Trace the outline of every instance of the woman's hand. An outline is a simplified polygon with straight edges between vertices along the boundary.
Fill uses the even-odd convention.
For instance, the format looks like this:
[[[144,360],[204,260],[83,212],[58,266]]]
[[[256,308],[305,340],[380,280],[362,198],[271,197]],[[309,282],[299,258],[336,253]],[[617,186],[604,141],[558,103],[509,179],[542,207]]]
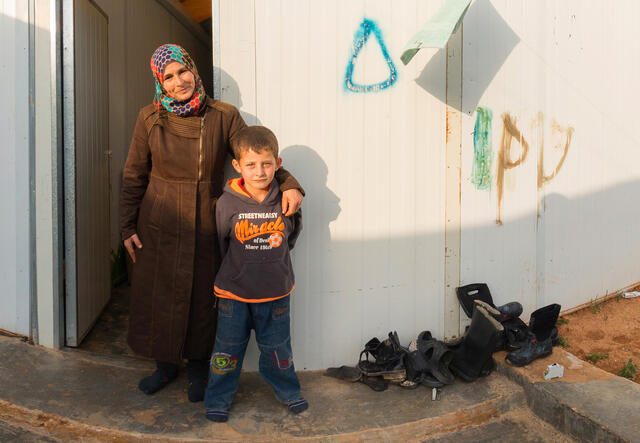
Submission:
[[[297,212],[299,209],[303,200],[303,195],[299,190],[295,189],[290,189],[283,192],[282,201],[282,211],[284,216],[290,216]]]
[[[137,249],[141,249],[142,247],[142,243],[141,243],[137,234],[133,234],[132,236],[125,240],[124,241],[124,245],[130,256],[134,264],[136,260],[134,245]]]

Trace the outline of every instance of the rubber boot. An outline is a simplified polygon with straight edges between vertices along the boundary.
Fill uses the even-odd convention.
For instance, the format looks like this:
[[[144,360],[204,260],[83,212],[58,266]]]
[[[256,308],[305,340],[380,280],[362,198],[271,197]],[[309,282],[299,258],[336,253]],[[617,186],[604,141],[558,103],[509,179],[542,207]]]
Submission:
[[[534,334],[539,341],[546,340],[551,334],[557,322],[561,308],[560,304],[551,304],[535,311],[531,314],[529,328]]]
[[[463,380],[468,382],[473,381],[482,375],[486,375],[491,371],[486,369],[493,367],[492,354],[495,348],[499,333],[503,331],[502,325],[489,314],[486,309],[476,303],[473,313],[471,324],[461,344],[452,351],[453,357],[450,366],[451,371],[457,376]]]
[[[503,318],[505,318],[499,309],[483,301],[479,300],[474,300],[474,302],[478,307],[482,307],[489,315],[502,324]],[[492,351],[496,352],[500,351],[506,348],[507,344],[506,329],[503,325],[503,330],[497,333],[497,336],[494,350]]]
[[[560,305],[556,304],[552,304],[534,311],[531,315],[529,330],[528,341],[520,348],[508,354],[505,360],[514,366],[524,366],[530,363],[536,359],[545,357],[552,354],[554,336],[552,334],[556,324],[560,310]]]

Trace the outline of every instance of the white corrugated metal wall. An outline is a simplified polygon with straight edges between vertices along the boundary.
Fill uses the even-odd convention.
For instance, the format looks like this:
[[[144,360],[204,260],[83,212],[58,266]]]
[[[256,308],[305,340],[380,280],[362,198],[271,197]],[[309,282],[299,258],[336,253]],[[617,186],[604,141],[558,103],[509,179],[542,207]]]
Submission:
[[[637,226],[640,173],[636,165],[640,144],[635,125],[634,109],[640,98],[636,80],[640,73],[638,32],[634,21],[640,12],[640,4],[632,0],[619,2],[612,8],[610,2],[479,0],[473,3],[464,22],[462,208],[462,282],[487,281],[499,303],[517,299],[525,304],[525,314],[537,307],[557,301],[565,310],[639,281],[640,237]],[[472,181],[474,158],[474,124],[486,114],[492,113],[490,142],[494,161],[486,173],[491,175],[491,189],[482,189]],[[501,146],[506,144],[514,130],[505,132],[505,119],[512,121],[525,142],[511,139],[510,156],[502,181],[498,179]],[[510,168],[509,161],[514,162],[521,157],[523,144],[530,148],[521,164]],[[501,225],[496,223],[500,187],[502,188]],[[475,149],[483,147],[481,137],[476,137]]]
[[[29,173],[29,45],[28,2],[0,1],[0,61],[0,77],[4,85],[3,92],[3,104],[0,108],[0,203],[2,207],[0,214],[0,277],[2,288],[0,292],[0,328],[29,336],[30,271],[29,225],[30,221],[29,198],[30,194]]]
[[[302,181],[308,193],[304,205],[305,231],[294,254],[297,279],[293,313],[294,353],[300,367],[313,368],[353,362],[364,341],[397,328],[404,342],[423,328],[442,336],[444,324],[445,131],[462,133],[460,284],[487,281],[498,304],[518,299],[525,306],[525,316],[537,307],[557,301],[566,309],[639,281],[637,263],[640,256],[640,237],[635,229],[640,173],[634,168],[639,142],[634,130],[632,110],[640,92],[633,82],[639,72],[637,35],[633,22],[640,5],[630,0],[611,8],[607,2],[474,0],[464,21],[462,50],[462,127],[446,126],[446,51],[424,50],[405,68],[399,61],[401,47],[443,2],[339,1],[307,1],[220,0],[217,28],[222,99],[240,106],[248,123],[269,125],[279,137],[285,165]],[[352,79],[355,86],[384,82],[376,91],[352,92],[345,86],[354,38],[370,32],[371,37],[354,64]],[[397,81],[385,88],[390,69],[374,38],[378,29],[397,71]]]
[[[300,180],[308,193],[303,207],[304,229],[294,253],[297,287],[293,298],[292,329],[295,360],[299,368],[315,369],[331,365],[355,362],[362,345],[374,335],[383,336],[396,329],[404,341],[425,328],[442,334],[444,275],[444,173],[445,105],[424,88],[427,81],[445,96],[445,55],[440,51],[424,70],[429,54],[421,52],[414,63],[405,68],[398,59],[402,48],[411,35],[438,7],[440,2],[410,1],[400,8],[389,1],[273,1],[233,0],[220,3],[219,29],[222,99],[240,106],[249,125],[260,123],[272,128],[278,137],[284,163]],[[369,40],[354,61],[352,55],[353,39],[361,39],[368,33]],[[374,89],[369,92],[353,92],[344,88],[351,62],[353,89]],[[255,348],[247,363],[255,366]],[[381,49],[378,38],[386,48],[387,54]]]

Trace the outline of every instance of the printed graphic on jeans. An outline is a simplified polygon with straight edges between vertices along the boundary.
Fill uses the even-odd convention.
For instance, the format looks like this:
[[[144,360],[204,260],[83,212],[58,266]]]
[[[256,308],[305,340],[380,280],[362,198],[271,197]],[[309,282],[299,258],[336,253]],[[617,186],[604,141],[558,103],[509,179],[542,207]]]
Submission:
[[[214,373],[219,374],[225,374],[233,371],[237,368],[238,359],[236,355],[232,355],[225,353],[219,352],[213,354],[211,358],[211,369]]]
[[[282,350],[280,350],[280,356],[278,350],[272,351],[273,362],[274,360],[274,366],[278,369],[282,371],[286,371],[293,366],[293,358],[287,354],[283,354]]]

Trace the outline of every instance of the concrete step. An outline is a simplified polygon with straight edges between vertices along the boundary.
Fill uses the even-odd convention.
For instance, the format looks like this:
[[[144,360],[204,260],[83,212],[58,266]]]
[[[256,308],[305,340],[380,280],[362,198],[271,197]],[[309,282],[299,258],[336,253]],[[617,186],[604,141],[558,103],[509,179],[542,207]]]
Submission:
[[[544,443],[548,442],[559,443],[567,443],[579,441],[564,434],[540,419],[527,408],[518,408],[504,414],[495,419],[480,425],[471,426],[456,432],[435,436],[424,441],[432,442],[449,443],[510,443],[514,442],[525,443]]]
[[[59,441],[39,432],[35,429],[31,428],[26,428],[8,423],[0,419],[0,442],[7,443],[54,443]]]
[[[524,387],[528,405],[532,412],[558,429],[583,441],[596,442],[640,442],[640,385],[624,378],[613,375],[579,359],[561,348],[554,348],[553,354],[543,359],[536,360],[527,366],[519,368],[512,367],[504,362],[505,352],[495,353],[494,357],[498,363],[497,371]],[[547,366],[554,363],[560,363],[564,368],[564,377],[544,381],[543,374]]]
[[[322,376],[320,372],[301,372],[300,377],[304,395],[310,403],[310,410],[296,417],[276,401],[268,385],[255,373],[243,373],[228,424],[214,424],[205,419],[202,403],[192,404],[186,399],[187,381],[184,372],[166,388],[153,396],[146,396],[137,389],[138,380],[153,370],[154,362],[126,357],[106,357],[74,351],[54,351],[26,344],[16,339],[0,338],[0,419],[7,424],[6,433],[21,429],[64,441],[96,440],[123,441],[253,441],[298,440],[343,441],[363,440],[386,441],[421,441],[436,435],[457,432],[471,426],[489,425],[511,411],[521,409],[526,403],[525,390],[506,376],[496,373],[472,383],[457,382],[444,388],[440,401],[431,401],[431,389],[423,387],[408,391],[393,385],[385,392],[375,392],[361,383],[349,383]]]

